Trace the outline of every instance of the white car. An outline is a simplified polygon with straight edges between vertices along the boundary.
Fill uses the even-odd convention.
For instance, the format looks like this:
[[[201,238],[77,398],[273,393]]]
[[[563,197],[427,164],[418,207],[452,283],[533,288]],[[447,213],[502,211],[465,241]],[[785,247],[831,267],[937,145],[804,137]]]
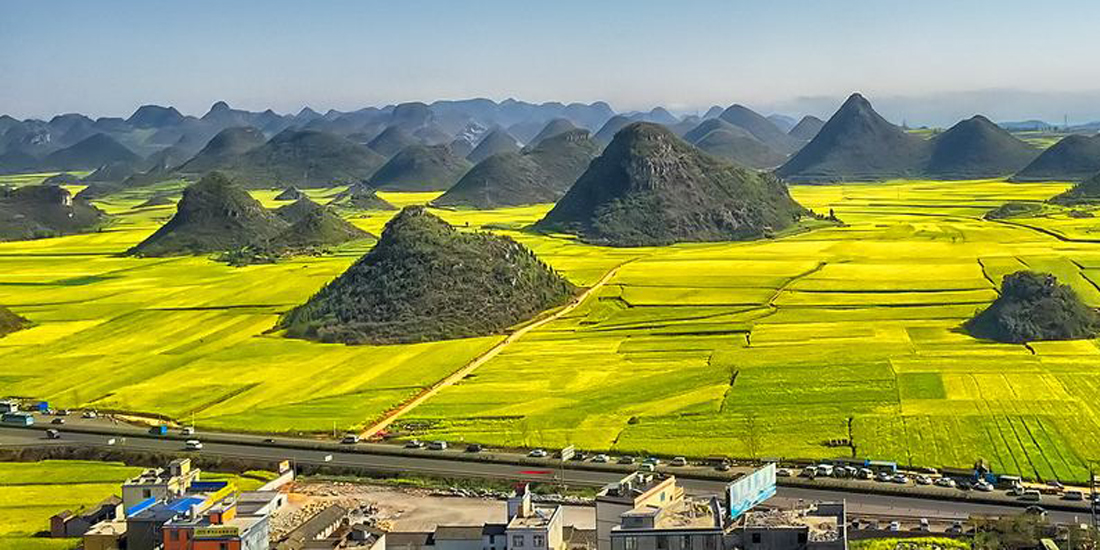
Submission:
[[[935,485],[942,487],[951,488],[955,488],[957,484],[952,478],[945,477],[941,477],[935,481]]]
[[[194,427],[190,426],[186,426],[188,427],[183,427],[181,430],[181,434],[185,436],[189,436],[194,435],[195,431]]]
[[[357,444],[360,440],[358,434],[352,433],[347,433],[344,437],[340,443],[347,444]]]
[[[974,489],[981,492],[991,492],[994,490],[994,486],[986,480],[980,480],[973,485]]]
[[[888,526],[888,531],[900,531],[901,529],[901,525],[899,521],[891,521]]]
[[[932,480],[929,476],[925,475],[918,475],[915,480],[918,485],[932,485]]]
[[[92,419],[97,418],[98,415],[96,411],[92,410],[87,410],[82,413],[82,417],[86,419]]]
[[[528,457],[541,458],[545,458],[549,456],[548,452],[542,449],[534,449],[528,453]]]
[[[191,451],[195,451],[203,449],[203,444],[201,441],[192,439],[185,442],[185,449]]]
[[[428,446],[429,450],[439,451],[445,450],[449,447],[445,441],[433,441]]]
[[[607,454],[597,454],[592,458],[592,462],[597,463],[608,463],[610,460]]]
[[[778,469],[776,472],[776,476],[779,477],[792,477],[792,472],[788,469],[782,468],[784,469]]]
[[[677,456],[671,461],[670,465],[677,467],[687,466],[688,463],[685,457]]]
[[[891,481],[897,484],[907,484],[909,480],[907,476],[899,473],[894,475]]]

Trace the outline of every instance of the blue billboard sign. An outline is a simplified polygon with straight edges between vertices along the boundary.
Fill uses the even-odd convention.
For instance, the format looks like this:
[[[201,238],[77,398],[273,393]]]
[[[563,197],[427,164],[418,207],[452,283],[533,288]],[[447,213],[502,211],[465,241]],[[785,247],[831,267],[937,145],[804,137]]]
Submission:
[[[735,519],[751,509],[775,495],[776,491],[776,467],[775,463],[770,463],[761,468],[734,481],[727,485],[727,502],[731,519]]]

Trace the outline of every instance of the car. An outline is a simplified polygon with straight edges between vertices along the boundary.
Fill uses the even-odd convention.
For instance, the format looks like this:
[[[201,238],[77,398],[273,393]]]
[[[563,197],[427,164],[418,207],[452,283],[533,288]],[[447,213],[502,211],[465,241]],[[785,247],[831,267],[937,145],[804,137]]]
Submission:
[[[1084,501],[1084,494],[1079,490],[1069,490],[1065,491],[1062,498],[1069,501]]]
[[[65,420],[66,419],[58,417],[60,418],[54,418],[51,422],[51,424],[60,425],[61,425],[65,424]]]
[[[92,410],[87,410],[82,413],[82,417],[86,419],[93,419],[98,417],[98,415],[96,411]]]
[[[1047,514],[1046,510],[1040,506],[1036,505],[1031,505],[1026,507],[1024,511],[1025,514],[1030,515],[1037,516],[1041,518],[1046,516]]]
[[[192,439],[193,440],[185,440],[185,449],[189,451],[195,451],[203,449],[203,444],[201,441]]]
[[[631,456],[623,456],[618,459],[618,463],[621,464],[627,464],[625,465],[634,464],[635,462],[635,458]]]
[[[1063,491],[1065,487],[1062,483],[1057,481],[1053,480],[1047,482],[1046,486],[1051,489],[1058,491]]]
[[[1033,489],[1027,489],[1019,498],[1020,500],[1033,502],[1037,502],[1041,501],[1041,495],[1040,491]]]
[[[858,479],[870,480],[874,478],[874,472],[869,468],[863,467],[865,468],[859,468],[857,475]]]
[[[817,474],[817,469],[813,466],[808,466],[803,468],[801,472],[800,477],[807,477],[811,479],[815,478]]]
[[[608,455],[604,454],[596,454],[592,459],[592,463],[608,463],[609,459]]]
[[[921,474],[916,477],[915,480],[918,485],[932,485],[932,479],[927,475]]]
[[[71,414],[71,411],[67,409],[58,409],[56,413],[57,416],[67,416]]]
[[[946,533],[951,534],[963,534],[963,524],[959,521],[955,521],[946,529]]]
[[[901,526],[900,522],[895,520],[890,522],[887,529],[889,531],[899,531],[901,530]]]
[[[715,467],[716,471],[726,472],[731,470],[731,465],[728,461],[724,461],[717,464]],[[790,476],[790,472],[788,469],[786,476]],[[779,474],[777,471],[777,477]]]
[[[793,474],[790,469],[782,468],[776,471],[776,476],[779,477],[792,477]]]
[[[851,477],[853,478],[858,476],[860,469],[853,466],[846,466],[844,469],[846,473],[846,477]]]
[[[888,482],[892,480],[891,474],[885,471],[882,471],[875,475],[875,480],[879,482]]]
[[[528,454],[529,457],[538,458],[545,458],[549,456],[549,454],[546,450],[542,449],[532,449]]]
[[[651,464],[655,466],[656,466],[660,464],[660,459],[655,457],[648,457],[643,460],[643,463]]]
[[[893,483],[900,484],[908,484],[909,478],[904,474],[899,474],[894,475],[891,480]]]
[[[323,460],[326,462],[330,462],[333,460],[333,456],[330,454],[328,454],[324,456]]]
[[[584,452],[580,451],[575,451],[573,455],[570,460],[574,461],[578,461],[582,462],[588,459],[588,454]]]
[[[916,530],[926,532],[930,531],[930,527],[929,520],[925,518],[921,518],[917,527],[916,526]]]
[[[194,435],[195,431],[194,427],[192,426],[186,426],[188,427],[183,427],[181,430],[181,435],[186,436]]]
[[[681,456],[676,456],[670,463],[671,466],[678,467],[682,467],[688,465],[686,458]]]
[[[418,440],[414,439],[406,442],[404,446],[409,449],[421,449],[424,447],[424,443]]]
[[[60,439],[60,433],[58,430],[54,429],[48,429],[46,432],[46,437],[49,439]]]
[[[436,440],[438,441],[433,441],[428,445],[429,450],[440,451],[448,449],[448,444],[444,441]]]
[[[994,488],[993,484],[985,480],[978,480],[974,485],[974,489],[981,492],[993,492]]]
[[[465,447],[465,452],[470,453],[479,453],[483,451],[483,446],[479,444],[470,444]]]
[[[275,444],[276,442],[276,440],[272,438],[267,438],[263,440],[264,445],[265,444]]]
[[[357,444],[360,440],[358,434],[352,433],[347,433],[340,442],[343,444]]]
[[[107,438],[106,444],[110,446],[114,446],[116,443],[116,438],[109,438],[108,440]]]
[[[639,465],[638,470],[642,472],[656,472],[656,467],[653,463],[644,462]]]
[[[935,485],[942,487],[951,488],[955,488],[957,484],[952,478],[946,477],[941,477],[935,481]]]

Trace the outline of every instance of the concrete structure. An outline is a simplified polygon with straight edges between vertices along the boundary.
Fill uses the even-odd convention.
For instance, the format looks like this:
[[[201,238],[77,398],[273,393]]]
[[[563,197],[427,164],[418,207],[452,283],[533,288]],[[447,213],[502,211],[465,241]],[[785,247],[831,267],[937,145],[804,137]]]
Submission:
[[[516,490],[516,493],[509,498],[507,506],[508,522],[505,528],[505,539],[508,550],[564,550],[563,539],[563,508],[559,505],[537,505],[532,502],[530,490],[526,484]]]
[[[276,550],[303,550],[313,543],[327,539],[346,523],[348,516],[348,510],[338,505],[332,505],[318,513],[287,535],[286,539],[276,546]]]
[[[197,468],[192,468],[190,459],[174,459],[167,468],[152,468],[144,470],[141,474],[123,483],[122,490],[122,497],[124,506],[127,512],[152,499],[159,501],[169,500],[183,495],[201,475],[201,470]]]
[[[847,550],[847,521],[845,503],[820,503],[802,509],[786,510],[750,511],[738,520],[733,530],[731,540],[736,547],[746,550]]]
[[[127,526],[127,522],[121,519],[101,522],[95,525],[83,535],[83,546],[84,550],[120,550],[125,548],[125,541]]]
[[[50,518],[50,536],[56,538],[70,538],[81,537],[97,523],[123,518],[123,512],[122,499],[116,496],[112,496],[91,507],[74,513],[70,510],[66,510]]]
[[[180,515],[165,523],[162,529],[164,550],[266,550],[269,546],[269,522],[267,513],[259,515],[238,515],[237,501],[227,498],[216,504],[200,514],[192,510],[185,515]]]
[[[507,502],[506,523],[487,523],[480,525],[456,526],[439,525],[434,532],[388,533],[386,545],[387,550],[577,550],[593,548],[594,533],[564,526],[564,508],[559,505],[535,504],[532,499],[532,494],[526,484],[518,487]]]
[[[678,487],[673,476],[664,476],[652,473],[634,472],[618,482],[603,487],[596,496],[596,519],[597,545],[600,550],[611,550],[611,531],[621,524],[621,516],[629,511],[647,506],[659,507],[683,498],[683,490]]]

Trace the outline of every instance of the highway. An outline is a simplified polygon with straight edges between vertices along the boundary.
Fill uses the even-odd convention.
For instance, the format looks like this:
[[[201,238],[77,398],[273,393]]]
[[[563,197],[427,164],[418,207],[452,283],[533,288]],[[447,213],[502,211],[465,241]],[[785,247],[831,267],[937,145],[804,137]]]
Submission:
[[[473,455],[459,451],[408,451],[392,445],[338,445],[311,440],[279,439],[273,443],[265,443],[263,437],[221,433],[196,435],[203,441],[202,455],[207,455],[276,461],[289,460],[293,463],[350,467],[380,474],[406,473],[455,478],[477,478],[519,481],[550,481],[563,474],[556,461],[532,461],[528,464],[505,463],[498,455]],[[1021,507],[1010,502],[995,504],[860,492],[827,488],[781,486],[769,504],[782,507],[794,505],[799,501],[846,501],[852,515],[962,520],[971,515],[995,516],[1021,513]],[[10,446],[75,445],[126,450],[186,453],[182,439],[152,436],[137,428],[95,425],[94,429],[87,426],[51,426],[61,430],[61,439],[46,439],[44,424],[34,428],[0,427],[0,448]],[[625,467],[569,462],[564,470],[565,480],[571,484],[599,486],[616,481],[624,475]],[[709,479],[717,474],[703,467],[666,469],[676,475],[687,491],[693,494],[721,494],[728,480]],[[1063,523],[1089,521],[1087,510],[1076,511],[1051,511],[1051,520]],[[88,429],[118,431],[115,435],[81,431]],[[528,460],[517,456],[516,461]]]

